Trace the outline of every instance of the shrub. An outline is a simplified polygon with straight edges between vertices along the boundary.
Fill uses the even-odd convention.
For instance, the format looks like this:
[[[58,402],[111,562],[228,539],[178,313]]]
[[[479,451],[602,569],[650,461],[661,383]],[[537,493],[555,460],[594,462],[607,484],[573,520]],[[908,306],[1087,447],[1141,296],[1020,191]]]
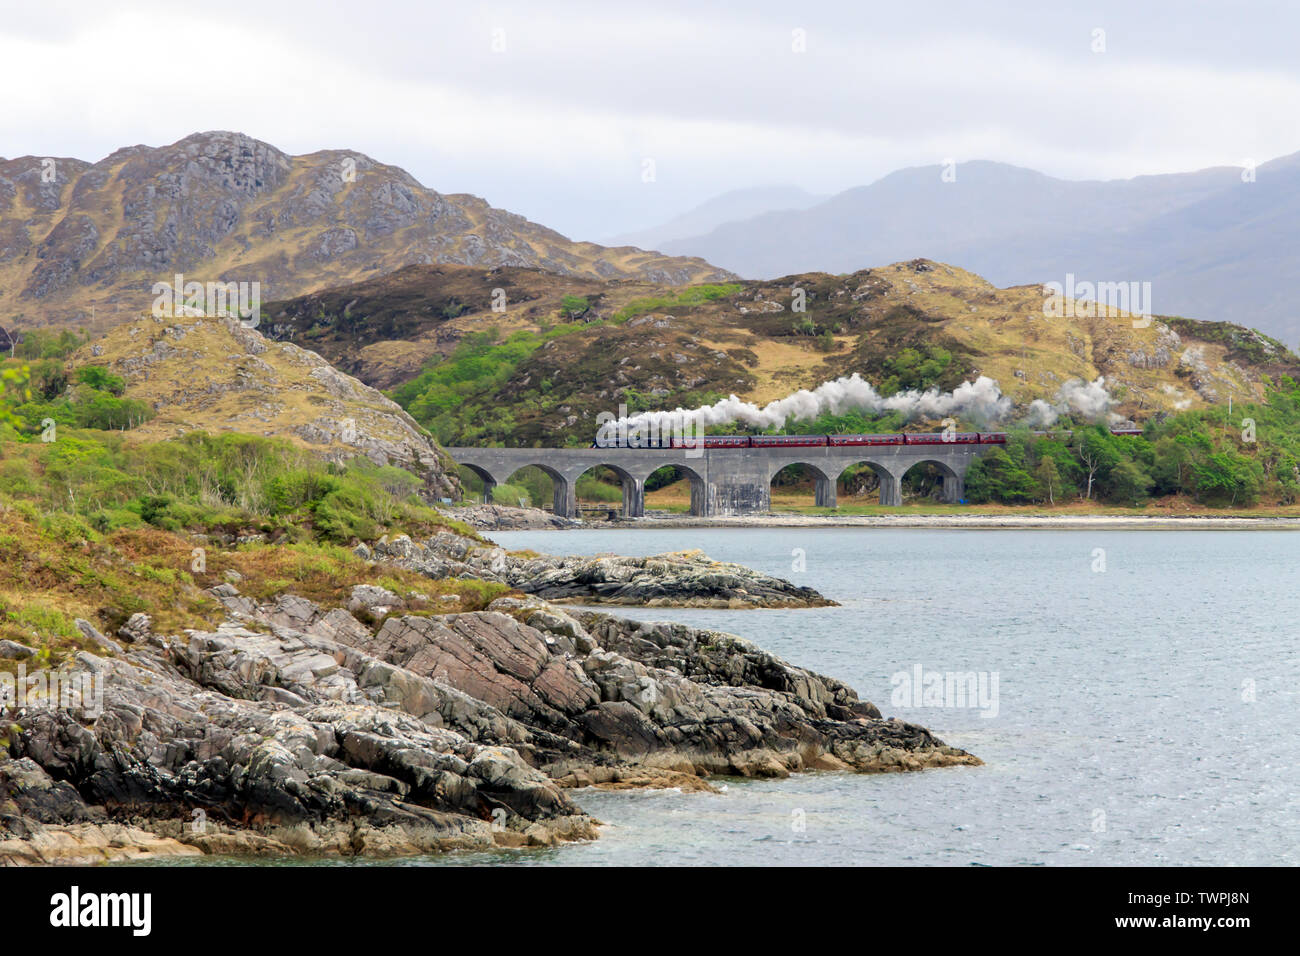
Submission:
[[[492,488],[492,499],[494,503],[503,505],[528,507],[535,500],[526,487],[518,484],[498,484]]]
[[[119,430],[138,426],[153,417],[153,411],[147,403],[133,399],[118,398],[108,392],[94,391],[91,395],[81,396],[74,402],[74,411],[77,424],[82,427],[109,430]]]
[[[1001,447],[993,446],[984,456],[972,462],[966,474],[965,487],[968,500],[978,503],[992,502],[1015,503],[1025,503],[1033,500],[1039,490],[1035,478],[1024,468],[1023,464]]]
[[[124,379],[109,372],[106,368],[99,366],[85,366],[77,370],[77,381],[87,385],[94,389],[106,391],[115,396],[121,396],[126,388]]]
[[[576,318],[580,317],[589,311],[590,307],[589,301],[584,297],[573,295],[564,295],[561,300],[561,309],[572,318]]]

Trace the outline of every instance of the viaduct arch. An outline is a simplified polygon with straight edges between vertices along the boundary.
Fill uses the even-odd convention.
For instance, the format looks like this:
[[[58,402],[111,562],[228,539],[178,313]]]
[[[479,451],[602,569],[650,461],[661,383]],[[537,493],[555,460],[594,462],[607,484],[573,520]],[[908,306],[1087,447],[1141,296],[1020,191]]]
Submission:
[[[586,471],[601,465],[616,471],[623,485],[624,516],[644,516],[645,482],[649,475],[665,465],[675,465],[691,480],[691,514],[706,516],[756,514],[770,511],[770,480],[783,468],[794,463],[810,467],[816,477],[816,504],[826,507],[836,507],[836,482],[845,469],[856,464],[869,464],[880,478],[880,504],[887,506],[902,505],[902,477],[915,465],[934,463],[943,475],[943,500],[953,504],[963,499],[965,471],[986,446],[953,443],[948,445],[920,445],[667,449],[574,448],[446,448],[453,461],[470,469],[484,481],[488,500],[493,486],[504,482],[519,469],[530,465],[538,467],[550,476],[554,485],[553,511],[558,515],[573,517],[577,514],[576,481]]]

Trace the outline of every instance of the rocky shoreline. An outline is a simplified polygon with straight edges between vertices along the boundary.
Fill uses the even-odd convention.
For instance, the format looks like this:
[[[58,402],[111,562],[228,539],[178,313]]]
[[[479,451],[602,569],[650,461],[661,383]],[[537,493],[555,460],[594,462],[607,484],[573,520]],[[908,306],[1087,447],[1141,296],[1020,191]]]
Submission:
[[[511,552],[494,545],[482,545],[455,534],[442,533],[418,544],[405,535],[382,539],[373,547],[363,546],[357,550],[362,557],[374,559],[433,577],[469,577],[501,583],[550,602],[659,607],[718,608],[799,608],[837,606],[815,590],[737,564],[714,561],[698,550],[639,557],[608,556],[556,556],[527,552]]]
[[[493,531],[510,530],[557,530],[584,527],[584,522],[575,518],[565,518],[537,508],[526,508],[488,504],[479,504],[467,506],[441,509],[446,516],[462,522],[477,530]]]
[[[405,597],[372,585],[354,586],[345,607],[324,607],[288,593],[259,603],[226,582],[211,589],[227,618],[216,630],[158,635],[147,615],[137,614],[111,639],[83,620],[77,625],[99,652],[79,652],[70,670],[92,677],[100,702],[92,709],[28,707],[12,716],[0,765],[0,864],[82,863],[202,853],[389,857],[463,848],[537,846],[596,838],[599,824],[568,798],[567,789],[588,786],[709,788],[712,776],[779,777],[809,769],[897,772],[981,762],[916,725],[886,718],[843,683],[786,663],[739,637],[675,624],[636,622],[589,610],[569,609],[516,591],[479,612],[439,614],[405,612]],[[374,547],[376,561],[433,559],[448,543],[431,548],[397,538]]]

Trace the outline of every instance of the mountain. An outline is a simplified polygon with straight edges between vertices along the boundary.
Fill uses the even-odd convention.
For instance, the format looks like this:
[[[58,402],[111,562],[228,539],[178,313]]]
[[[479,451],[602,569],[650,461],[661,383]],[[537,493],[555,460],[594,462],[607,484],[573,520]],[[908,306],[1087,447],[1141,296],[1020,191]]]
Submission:
[[[1083,281],[1151,281],[1156,311],[1250,325],[1291,343],[1300,338],[1300,315],[1290,302],[1289,285],[1296,276],[1295,250],[1300,239],[1300,153],[1262,164],[1248,183],[1239,167],[1216,167],[1193,172],[1110,181],[1067,181],[1006,164],[981,161],[958,164],[953,181],[945,181],[943,166],[899,170],[867,186],[850,189],[805,210],[771,211],[722,225],[693,237],[668,241],[657,247],[667,254],[701,256],[742,276],[769,277],[810,270],[849,273],[875,262],[921,257],[956,263],[1000,286],[1063,281],[1070,272]]]
[[[642,230],[623,234],[603,241],[608,246],[631,246],[647,249],[657,249],[670,242],[701,235],[732,221],[745,219],[774,210],[803,210],[828,198],[812,194],[796,186],[783,185],[759,187],[729,191],[659,225]]]
[[[1103,376],[1118,414],[1139,421],[1160,413],[1263,397],[1266,377],[1300,376],[1300,359],[1266,335],[1234,325],[1168,317],[1135,329],[1133,316],[1049,318],[1040,286],[1002,288],[957,267],[920,259],[838,276],[818,273],[681,288],[634,280],[597,281],[521,269],[483,270],[458,266],[412,266],[386,277],[270,305],[266,334],[310,348],[368,384],[385,389],[444,444],[555,444],[591,441],[597,415],[627,403],[633,411],[695,407],[730,394],[760,404],[856,371],[883,391],[933,385],[946,390],[984,374],[1023,407],[1037,398],[1052,401],[1071,379],[1092,382]],[[506,289],[504,311],[492,311],[490,291]],[[793,312],[795,288],[806,296],[806,312]]]
[[[725,279],[727,274],[701,261],[575,241],[470,195],[439,193],[423,186],[403,170],[342,149],[291,156],[266,143],[232,131],[193,134],[167,147],[127,147],[94,164],[75,159],[27,157],[0,161],[0,325],[24,327],[64,323],[103,327],[151,308],[153,283],[182,273],[188,281],[258,281],[263,302],[389,272],[406,264],[446,262],[480,266],[531,266],[566,275],[606,278],[633,276],[671,284]]]

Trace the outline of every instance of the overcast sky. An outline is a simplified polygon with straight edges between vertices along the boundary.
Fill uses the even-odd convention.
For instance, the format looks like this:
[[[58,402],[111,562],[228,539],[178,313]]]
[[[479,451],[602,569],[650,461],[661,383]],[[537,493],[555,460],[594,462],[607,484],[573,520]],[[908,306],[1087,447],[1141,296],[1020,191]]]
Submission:
[[[345,147],[403,167],[432,189],[476,194],[582,240],[655,224],[729,188],[790,183],[821,194],[864,184],[899,167],[983,158],[1010,162],[1067,178],[1111,178],[1265,160],[1300,150],[1300,10],[1283,2],[1001,3],[749,2],[419,2],[415,0],[237,0],[200,4],[179,0],[4,0],[0,13],[0,156],[71,156],[94,161],[127,144],[163,145],[200,130],[239,129],[292,153]],[[654,162],[654,182],[643,182],[647,158]],[[805,50],[797,53],[795,31],[803,31]]]

